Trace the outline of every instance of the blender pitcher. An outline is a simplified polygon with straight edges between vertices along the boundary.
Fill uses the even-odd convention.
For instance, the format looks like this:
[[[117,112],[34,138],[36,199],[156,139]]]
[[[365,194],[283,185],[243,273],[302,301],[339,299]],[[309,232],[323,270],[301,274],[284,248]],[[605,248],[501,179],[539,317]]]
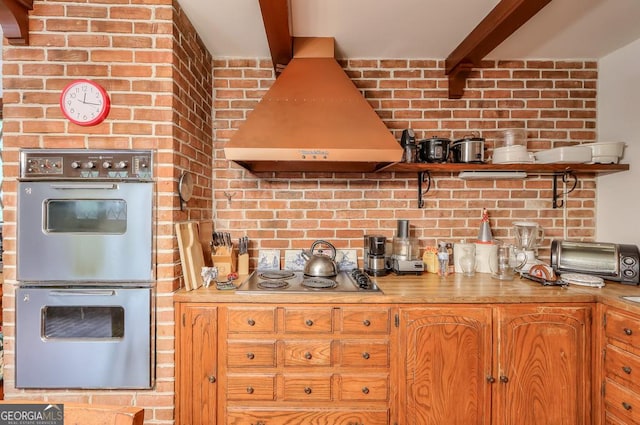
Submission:
[[[544,231],[536,222],[515,222],[513,223],[517,249],[525,250],[535,250],[543,240],[544,236]]]

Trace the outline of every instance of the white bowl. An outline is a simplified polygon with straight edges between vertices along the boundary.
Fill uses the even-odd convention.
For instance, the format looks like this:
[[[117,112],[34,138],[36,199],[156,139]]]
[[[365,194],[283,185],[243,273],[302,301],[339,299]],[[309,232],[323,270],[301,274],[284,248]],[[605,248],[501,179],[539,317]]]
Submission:
[[[598,142],[580,145],[588,147],[592,150],[592,156],[591,163],[618,163],[620,158],[623,156],[625,144],[624,142]]]
[[[578,146],[572,146],[560,147],[537,152],[534,155],[537,163],[587,163],[592,161],[592,148],[582,145]]]

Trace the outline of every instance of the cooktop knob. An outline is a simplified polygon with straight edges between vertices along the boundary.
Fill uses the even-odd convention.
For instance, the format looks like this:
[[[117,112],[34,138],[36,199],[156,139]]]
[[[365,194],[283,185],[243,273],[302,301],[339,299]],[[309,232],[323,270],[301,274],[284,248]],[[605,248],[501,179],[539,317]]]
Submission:
[[[91,169],[95,168],[95,162],[91,161],[87,161],[83,166],[83,168]]]
[[[118,169],[123,169],[127,168],[127,162],[125,161],[119,161],[119,162],[115,164],[115,168]]]
[[[104,161],[102,165],[103,168],[108,169],[112,167],[112,165],[110,161]]]
[[[76,161],[74,161],[71,163],[71,167],[72,169],[76,169],[80,168],[81,165],[80,162]]]

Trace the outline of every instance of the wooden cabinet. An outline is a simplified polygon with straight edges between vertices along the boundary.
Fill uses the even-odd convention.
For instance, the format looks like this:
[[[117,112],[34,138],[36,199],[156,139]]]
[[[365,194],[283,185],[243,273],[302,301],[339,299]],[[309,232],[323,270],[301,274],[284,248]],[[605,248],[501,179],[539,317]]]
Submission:
[[[603,380],[604,424],[610,424],[623,425],[640,424],[640,316],[606,306],[604,310],[604,321]]]
[[[391,307],[375,305],[366,307],[345,305],[337,307],[322,305],[283,305],[260,308],[228,305],[219,308],[220,356],[218,397],[219,409],[218,419],[221,424],[272,425],[286,423],[296,423],[351,425],[355,424],[382,425],[390,424],[391,391],[390,387]]]
[[[176,338],[176,425],[216,424],[217,402],[216,398],[217,376],[217,308],[211,305],[203,304],[178,303],[175,310]]]
[[[401,346],[406,346],[406,358],[400,360],[405,365],[401,398],[401,422],[414,425],[481,424],[500,424],[537,425],[541,423],[575,425],[590,425],[590,331],[591,307],[522,306],[435,307],[401,309]]]

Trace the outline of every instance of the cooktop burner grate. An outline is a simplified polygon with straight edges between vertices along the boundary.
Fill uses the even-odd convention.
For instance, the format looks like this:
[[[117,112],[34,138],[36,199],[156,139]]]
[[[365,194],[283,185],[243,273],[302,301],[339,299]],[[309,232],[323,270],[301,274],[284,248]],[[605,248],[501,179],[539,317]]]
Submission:
[[[316,289],[332,289],[338,286],[337,282],[334,280],[326,278],[314,277],[307,277],[302,281],[301,285],[305,287]]]

